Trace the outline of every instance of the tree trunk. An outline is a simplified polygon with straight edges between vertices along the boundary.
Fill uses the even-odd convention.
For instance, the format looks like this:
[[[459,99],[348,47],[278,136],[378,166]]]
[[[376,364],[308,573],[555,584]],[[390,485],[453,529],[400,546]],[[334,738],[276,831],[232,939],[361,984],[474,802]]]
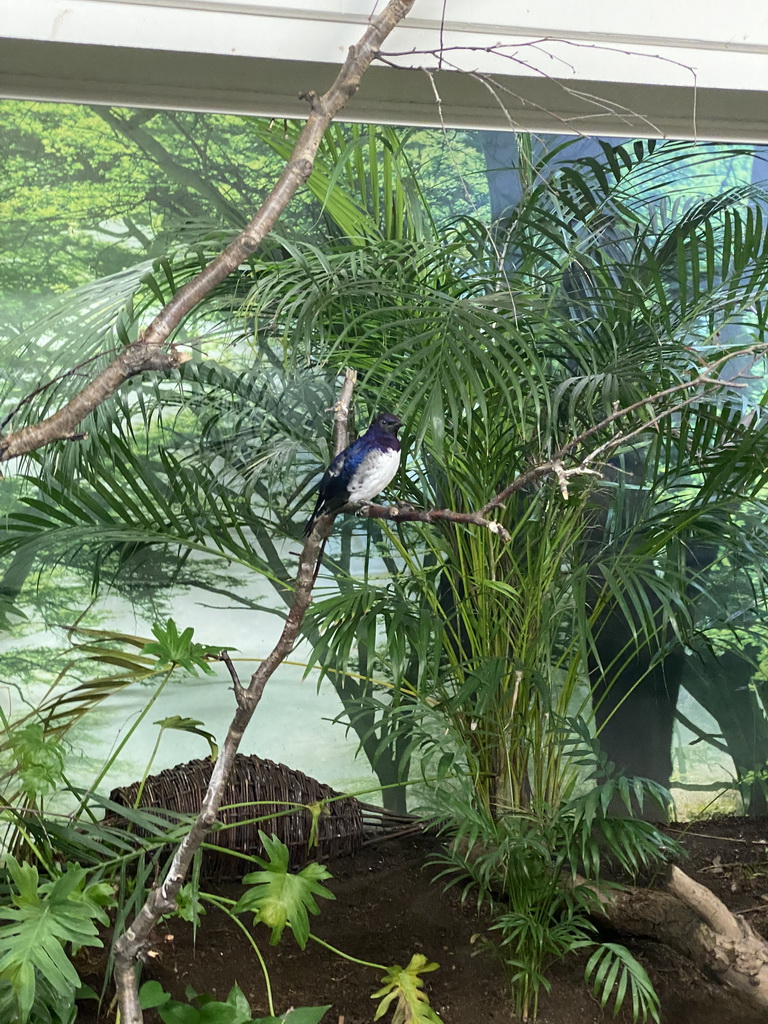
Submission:
[[[689,659],[683,681],[684,687],[716,720],[734,765],[749,815],[763,815],[768,813],[765,782],[761,777],[768,759],[768,725],[763,708],[752,684],[755,667],[747,652],[727,651],[715,656],[707,651]]]

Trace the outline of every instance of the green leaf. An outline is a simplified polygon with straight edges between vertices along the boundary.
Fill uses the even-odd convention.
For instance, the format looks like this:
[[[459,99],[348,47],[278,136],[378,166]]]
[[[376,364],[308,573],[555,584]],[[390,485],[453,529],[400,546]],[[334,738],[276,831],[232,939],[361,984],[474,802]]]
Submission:
[[[41,722],[31,722],[25,725],[16,725],[10,734],[10,744],[16,762],[18,777],[27,793],[33,796],[47,793],[61,785],[64,766],[65,748],[60,737],[47,731]]]
[[[164,627],[157,622],[151,627],[156,639],[145,644],[140,653],[157,657],[156,669],[182,667],[195,676],[199,667],[208,675],[214,674],[206,658],[218,657],[221,649],[192,642],[194,630],[191,626],[179,633],[175,621],[169,617]]]
[[[141,1009],[149,1009],[161,1006],[170,1001],[171,997],[169,993],[165,991],[160,983],[155,980],[148,980],[141,985],[139,992],[139,998]]]
[[[104,910],[83,891],[85,871],[74,865],[67,865],[66,871],[54,880],[40,883],[36,867],[29,865],[20,865],[12,856],[6,855],[5,865],[15,886],[11,891],[12,906],[0,906],[0,919],[8,923],[0,925],[0,976],[10,981],[17,1004],[21,1022],[26,1021],[35,999],[37,972],[56,991],[73,996],[80,985],[80,979],[64,950],[64,946],[101,946],[94,918],[104,920]]]
[[[394,1002],[395,1003],[392,1024],[440,1024],[440,1018],[430,1005],[428,997],[424,991],[421,975],[439,969],[439,964],[429,961],[421,954],[414,954],[406,969],[396,964],[389,968],[383,979],[384,985],[370,997],[381,1000],[373,1020],[380,1020]]]
[[[215,735],[202,728],[204,721],[175,715],[161,720],[154,721],[154,725],[158,725],[164,730],[168,729],[190,733],[202,737],[207,741],[209,745],[211,759],[215,759],[218,754],[218,746]]]
[[[245,1016],[240,1013],[235,1011],[233,1007],[230,1003],[210,1002],[202,1006],[199,1011],[199,1024],[244,1024],[251,1020],[250,1009],[247,1010]]]
[[[288,1010],[278,1019],[283,1024],[319,1024],[326,1012],[331,1008],[331,1004],[319,1007],[301,1007]]]
[[[592,984],[593,992],[599,1000],[602,1009],[614,995],[614,1017],[620,1012],[627,990],[632,996],[632,1021],[646,1021],[649,1016],[657,1024],[660,1020],[660,1005],[658,997],[644,968],[625,947],[612,943],[602,943],[597,948],[585,967],[585,981]]]
[[[332,877],[324,866],[314,863],[308,865],[295,875],[288,870],[289,858],[288,848],[274,835],[270,840],[261,830],[259,834],[269,861],[259,860],[265,870],[250,873],[243,878],[243,884],[251,886],[241,897],[233,909],[235,913],[253,912],[257,919],[272,929],[270,943],[275,944],[279,941],[286,925],[290,927],[299,946],[305,948],[309,935],[309,914],[318,915],[319,909],[314,898],[336,899],[334,895],[320,883]]]
[[[282,1021],[283,1018],[252,1018],[249,1004],[244,994],[237,984],[232,987],[225,1002],[218,1001],[208,993],[198,994],[188,985],[186,989],[187,998],[195,1000],[198,1005],[172,1000],[157,982],[151,981],[144,984],[139,992],[142,1009],[156,1008],[162,1020],[167,1024],[261,1024],[265,1021]]]
[[[290,1009],[279,1017],[272,1016],[255,1019],[249,1024],[319,1024],[326,1012],[330,1009],[330,1005],[320,1007],[302,1007]]]
[[[237,1014],[250,1016],[251,1010],[250,1006],[244,994],[237,983],[235,983],[229,993],[226,1001],[234,1010]]]
[[[190,1005],[174,1001],[158,1007],[158,1013],[164,1024],[201,1024],[200,1009]]]

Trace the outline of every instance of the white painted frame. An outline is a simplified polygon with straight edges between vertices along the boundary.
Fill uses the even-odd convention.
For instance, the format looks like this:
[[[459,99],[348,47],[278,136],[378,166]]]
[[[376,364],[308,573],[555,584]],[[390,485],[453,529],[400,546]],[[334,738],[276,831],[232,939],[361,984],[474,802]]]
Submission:
[[[768,0],[648,0],[630,5],[605,0],[431,0],[417,0],[411,14],[393,35],[386,47],[398,69],[383,65],[372,68],[344,115],[350,119],[409,124],[504,128],[625,136],[636,135],[768,141]],[[0,0],[0,95],[279,116],[303,114],[302,91],[326,88],[347,48],[359,35],[377,0],[69,0]]]

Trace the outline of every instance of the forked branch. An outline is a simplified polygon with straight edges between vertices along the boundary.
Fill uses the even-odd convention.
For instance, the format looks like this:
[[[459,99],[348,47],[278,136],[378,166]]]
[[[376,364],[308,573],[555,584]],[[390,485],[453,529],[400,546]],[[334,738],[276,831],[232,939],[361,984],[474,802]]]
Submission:
[[[617,407],[600,421],[560,447],[553,456],[533,466],[516,477],[478,510],[471,512],[460,512],[450,509],[422,509],[406,505],[387,506],[372,504],[363,508],[359,514],[372,518],[403,522],[448,522],[458,525],[472,525],[487,529],[505,541],[509,540],[509,533],[499,521],[489,517],[494,510],[502,508],[508,498],[547,476],[554,476],[564,500],[569,500],[569,480],[581,476],[601,476],[600,468],[621,446],[644,432],[654,429],[663,421],[705,396],[707,388],[721,389],[726,383],[716,375],[719,368],[728,361],[742,356],[764,354],[766,345],[754,345],[722,356],[704,365],[702,371],[687,381],[671,386],[624,407]],[[585,444],[640,409],[651,409],[654,413],[628,429],[618,429],[605,441],[585,452]],[[570,457],[575,463],[566,469],[565,460]],[[730,381],[729,387],[744,386]]]
[[[151,891],[135,919],[115,943],[115,977],[122,1024],[142,1024],[143,1018],[139,1002],[136,962],[144,957],[149,947],[151,933],[161,916],[175,910],[177,897],[196,852],[215,821],[224,796],[225,787],[245,731],[259,703],[268,680],[292,651],[299,637],[303,620],[310,604],[318,567],[325,544],[332,530],[335,516],[320,516],[314,529],[306,539],[299,561],[292,599],[282,632],[274,648],[252,675],[247,686],[242,685],[233,664],[225,650],[220,656],[232,679],[237,707],[215,765],[197,819],[177,849],[163,882]],[[334,413],[335,453],[340,452],[349,433],[349,421],[352,393],[356,378],[354,371],[348,371]]]

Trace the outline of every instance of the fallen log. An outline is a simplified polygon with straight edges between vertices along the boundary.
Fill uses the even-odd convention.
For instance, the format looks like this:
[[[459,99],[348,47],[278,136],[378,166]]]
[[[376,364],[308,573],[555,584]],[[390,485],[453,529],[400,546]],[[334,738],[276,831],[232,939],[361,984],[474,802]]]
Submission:
[[[579,884],[590,885],[598,895],[601,909],[598,916],[620,933],[653,939],[665,943],[684,955],[707,974],[752,1006],[764,1011],[768,1021],[768,943],[742,918],[735,915],[710,891],[676,866],[671,866],[665,889],[633,888],[606,891],[579,877]]]

